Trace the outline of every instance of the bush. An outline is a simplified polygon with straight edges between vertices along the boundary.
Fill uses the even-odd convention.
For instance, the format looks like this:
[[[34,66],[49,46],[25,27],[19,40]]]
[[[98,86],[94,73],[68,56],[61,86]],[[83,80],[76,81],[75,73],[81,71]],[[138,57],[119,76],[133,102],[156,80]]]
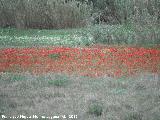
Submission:
[[[89,106],[89,108],[88,113],[96,116],[101,116],[103,111],[103,109],[102,104],[96,101],[92,102]]]
[[[74,0],[37,0],[39,1],[31,0],[1,0],[0,3],[0,16],[2,16],[0,19],[0,26],[5,27],[9,26],[13,27],[22,28],[55,28],[53,29],[67,28],[80,27],[85,25],[86,24],[86,20],[90,14],[91,6],[86,3],[81,3]]]
[[[101,23],[106,22],[104,23],[111,24],[120,24],[125,23],[129,21],[132,21],[140,23],[141,22],[143,23],[151,20],[159,23],[160,21],[160,13],[159,15],[160,9],[160,1],[158,0],[89,0],[93,2],[94,10],[94,12],[100,11],[96,17],[94,13],[94,18],[96,22]]]
[[[158,27],[154,25],[148,25],[143,26],[139,24],[131,23],[127,24],[121,25],[108,25],[96,26],[95,28],[91,28],[90,32],[93,37],[94,44],[95,43],[111,45],[123,45],[121,44],[128,45],[138,45],[142,46],[149,45],[156,45],[160,44],[160,32]]]

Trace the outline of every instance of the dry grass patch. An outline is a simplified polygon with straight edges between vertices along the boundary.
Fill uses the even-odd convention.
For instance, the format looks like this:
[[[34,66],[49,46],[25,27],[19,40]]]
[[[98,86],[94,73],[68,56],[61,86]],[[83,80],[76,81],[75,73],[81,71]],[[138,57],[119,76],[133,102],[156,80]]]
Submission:
[[[148,73],[135,76],[131,78],[124,77],[119,79],[112,78],[104,76],[105,77],[93,78],[73,75],[69,76],[62,74],[49,73],[42,75],[37,76],[26,73],[20,74],[26,79],[11,81],[14,74],[8,73],[0,73],[0,114],[11,115],[17,115],[21,114],[28,115],[33,115],[33,113],[39,116],[44,115],[50,116],[57,115],[77,115],[77,120],[159,120],[160,107],[159,103],[160,99],[160,87],[159,80],[155,78],[153,74]],[[51,84],[48,84],[49,81],[58,79],[60,78],[67,78],[68,83],[64,86]]]

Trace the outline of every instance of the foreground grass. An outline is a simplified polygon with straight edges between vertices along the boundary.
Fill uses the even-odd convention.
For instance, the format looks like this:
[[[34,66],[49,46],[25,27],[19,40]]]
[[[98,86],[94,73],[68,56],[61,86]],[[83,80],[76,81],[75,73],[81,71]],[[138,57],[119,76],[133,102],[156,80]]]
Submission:
[[[109,77],[92,78],[72,75],[73,76],[69,76],[61,73],[61,74],[50,73],[36,76],[29,73],[9,73],[0,73],[0,114],[8,116],[18,115],[22,114],[28,116],[34,114],[38,116],[46,115],[44,116],[65,115],[77,115],[77,120],[159,120],[160,116],[160,82],[158,77],[148,73],[141,74],[130,78],[122,77],[118,79],[114,79]]]

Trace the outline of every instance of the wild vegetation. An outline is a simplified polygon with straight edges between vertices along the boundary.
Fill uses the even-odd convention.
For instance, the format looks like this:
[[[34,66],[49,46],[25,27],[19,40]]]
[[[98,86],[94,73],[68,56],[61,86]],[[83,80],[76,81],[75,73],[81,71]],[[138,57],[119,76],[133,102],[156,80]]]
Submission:
[[[81,32],[78,32],[78,40],[73,40],[73,37],[69,38],[72,43],[82,44],[78,42],[82,40],[85,45],[90,45],[91,43],[114,44],[140,45],[141,47],[143,44],[152,45],[156,45],[160,43],[160,23],[160,4],[159,0],[43,0],[39,1],[31,0],[28,1],[24,0],[14,0],[16,1],[8,0],[0,0],[0,26],[6,28],[6,27],[23,28],[52,29],[65,29],[81,27]],[[42,39],[36,41],[41,42],[47,43],[43,37]],[[13,37],[12,31],[13,32],[17,32],[9,30],[10,37]],[[28,37],[27,40],[20,40],[27,44]],[[1,34],[5,34],[5,32],[1,31]],[[0,38],[2,41],[6,41],[4,39]],[[89,38],[94,38],[90,41]],[[60,41],[64,41],[61,38]],[[6,38],[11,39],[13,38]],[[22,31],[17,31],[18,32]]]
[[[81,27],[85,25],[86,24],[86,20],[89,15],[91,8],[90,6],[84,3],[77,2],[74,0],[37,0],[39,1],[31,0],[1,0],[0,3],[0,17],[1,15],[0,22],[0,26],[5,27],[27,28],[36,28],[43,29],[41,28],[59,29],[66,28]]]
[[[7,117],[6,119],[16,119],[20,115],[33,118],[33,114],[40,120],[48,120],[56,116],[60,119],[95,120],[160,120],[160,40],[160,0],[0,0],[0,119]]]
[[[65,74],[57,73],[50,73],[38,75],[33,75],[28,72],[23,73],[16,73],[4,72],[0,74],[0,115],[11,116],[23,115],[28,116],[37,115],[39,118],[39,120],[43,120],[41,116],[51,117],[55,116],[59,116],[62,120],[64,116],[69,120],[69,115],[73,115],[77,116],[77,120],[128,120],[159,120],[160,116],[160,108],[159,104],[160,96],[160,83],[158,79],[153,74],[147,73],[128,78],[127,77],[123,77],[116,79],[106,76],[97,78],[93,78],[81,76],[77,76],[73,75],[69,76]],[[70,83],[63,82],[65,78]],[[54,82],[57,80],[62,82]]]
[[[71,74],[76,74],[93,77],[103,76],[105,75],[114,77],[118,77],[134,75],[141,72],[146,72],[159,73],[160,71],[159,60],[160,62],[160,50],[150,49],[128,47],[108,47],[94,46],[91,48],[71,48],[67,47],[43,48],[26,48],[16,49],[12,48],[4,49],[0,50],[1,64],[0,72],[24,72],[28,71],[34,74],[40,74],[50,72],[59,72]],[[52,84],[60,84],[64,81],[58,81],[55,83]]]

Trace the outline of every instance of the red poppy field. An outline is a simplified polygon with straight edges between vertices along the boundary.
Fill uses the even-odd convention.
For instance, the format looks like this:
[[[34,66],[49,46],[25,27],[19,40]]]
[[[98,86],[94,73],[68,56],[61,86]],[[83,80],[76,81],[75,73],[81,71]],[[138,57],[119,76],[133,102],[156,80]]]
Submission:
[[[96,77],[106,75],[112,77],[130,76],[140,72],[149,72],[160,73],[160,50],[156,49],[147,48],[127,47],[92,47],[84,48],[50,47],[47,48],[9,48],[0,50],[0,72],[6,72],[4,71],[15,72],[24,72],[28,71],[34,74],[40,74],[48,72],[52,72],[59,73],[59,72],[71,74],[76,74],[85,76]]]

